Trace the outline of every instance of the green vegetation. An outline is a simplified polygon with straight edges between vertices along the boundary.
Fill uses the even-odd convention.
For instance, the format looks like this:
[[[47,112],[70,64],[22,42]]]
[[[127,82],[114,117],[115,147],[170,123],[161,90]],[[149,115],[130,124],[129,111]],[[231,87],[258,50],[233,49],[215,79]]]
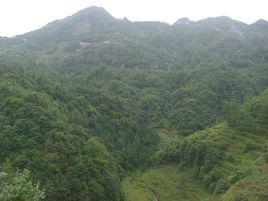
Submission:
[[[128,170],[145,164],[154,145],[158,139],[153,130],[144,125],[138,125],[135,116],[130,116],[124,103],[116,97],[103,94],[93,87],[83,88],[78,88],[67,85],[63,86],[59,81],[52,80],[58,78],[54,74],[47,72],[47,76],[41,76],[40,72],[33,69],[16,69],[12,68],[1,74],[3,78],[0,82],[1,102],[0,106],[1,152],[2,167],[5,172],[11,172],[18,168],[28,168],[45,189],[47,194],[46,200],[54,200],[58,197],[67,200],[79,199],[83,196],[86,199],[92,198],[97,199],[112,199],[119,200],[122,196],[120,185],[119,171]]]
[[[207,192],[203,186],[199,182],[194,180],[191,177],[191,173],[186,171],[182,171],[176,166],[170,165],[165,166],[157,166],[148,170],[144,172],[138,172],[133,174],[129,177],[125,178],[122,183],[124,191],[126,195],[126,201],[133,201],[137,200],[142,201],[163,201],[168,200],[179,201],[196,200],[205,201],[203,200],[212,201],[216,199]]]
[[[18,201],[16,200],[25,201],[40,201],[44,199],[45,195],[44,191],[40,190],[38,183],[37,185],[33,184],[30,177],[30,173],[27,169],[22,172],[17,174],[12,180],[12,182],[8,183],[4,181],[1,181],[1,184],[0,199],[4,201]]]
[[[268,90],[268,39],[266,22],[247,25],[226,17],[211,18],[186,24],[178,22],[173,25],[156,22],[133,22],[114,18],[102,8],[91,7],[67,18],[50,23],[41,29],[12,38],[0,38],[0,172],[7,172],[9,183],[14,176],[16,181],[6,184],[2,183],[0,189],[7,189],[10,198],[17,199],[16,189],[26,182],[25,194],[20,194],[18,199],[32,200],[36,193],[39,200],[45,196],[46,201],[76,200],[95,201],[148,200],[231,200],[267,200]],[[25,170],[22,175],[15,176],[18,169]]]
[[[231,127],[225,124],[220,124],[213,127],[191,135],[183,140],[173,143],[159,150],[156,157],[158,163],[177,163],[183,168],[191,168],[193,177],[200,180],[204,186],[205,186],[215,195],[222,196],[222,200],[266,200],[268,195],[267,188],[267,170],[268,164],[266,159],[268,139],[267,130],[267,115],[268,91],[266,90],[261,96],[251,99],[245,103],[229,116],[230,120],[240,114],[240,118],[236,119],[236,123],[230,121],[231,125],[236,125],[236,127]],[[228,106],[233,106],[233,104],[228,104]],[[247,124],[247,130],[244,129]],[[256,108],[258,111],[256,114]],[[252,118],[254,116],[254,122]]]

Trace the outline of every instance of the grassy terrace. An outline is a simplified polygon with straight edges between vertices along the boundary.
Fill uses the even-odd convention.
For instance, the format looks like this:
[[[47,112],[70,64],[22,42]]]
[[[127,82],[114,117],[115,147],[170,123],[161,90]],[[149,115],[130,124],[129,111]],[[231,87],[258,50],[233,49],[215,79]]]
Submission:
[[[144,172],[137,172],[130,176],[124,179],[123,184],[123,189],[126,195],[126,200],[129,201],[187,201],[185,200],[194,201],[213,201],[216,199],[208,193],[201,184],[197,181],[192,179],[186,171],[180,171],[178,167],[174,165],[167,165],[165,166],[158,166],[150,169]]]
[[[130,176],[125,178],[122,184],[126,197],[126,201],[207,201],[219,200],[219,198],[214,196],[209,192],[206,189],[201,182],[192,178],[191,169],[181,169],[175,165],[165,165],[161,166],[156,166],[145,171],[137,171]],[[264,153],[263,146],[268,143],[268,137],[265,133],[257,136],[246,132],[240,133],[224,124],[219,124],[211,128],[207,129],[201,132],[208,132],[209,136],[213,138],[225,147],[225,153],[227,157],[231,156],[233,160],[225,159],[221,168],[226,181],[237,172],[250,171],[256,169],[258,158]],[[162,145],[166,145],[172,141],[172,138],[180,139],[169,133],[165,130],[159,130],[159,135],[162,140]],[[230,199],[227,190],[227,193],[223,196],[224,200]],[[262,167],[268,173],[268,167]]]

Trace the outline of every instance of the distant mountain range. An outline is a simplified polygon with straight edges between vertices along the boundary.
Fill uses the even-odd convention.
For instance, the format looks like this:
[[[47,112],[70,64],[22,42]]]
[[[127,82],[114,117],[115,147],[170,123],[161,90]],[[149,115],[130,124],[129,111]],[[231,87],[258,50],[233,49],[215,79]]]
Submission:
[[[108,13],[104,8],[92,6],[62,20],[57,20],[52,22],[40,29],[12,38],[2,38],[0,41],[2,47],[12,48],[20,46],[24,51],[28,51],[42,62],[59,56],[62,60],[62,55],[75,55],[84,57],[80,63],[87,64],[97,64],[102,63],[106,65],[145,68],[149,65],[153,68],[167,69],[175,66],[179,67],[187,65],[195,65],[201,61],[206,62],[212,61],[216,59],[218,62],[239,67],[245,67],[249,65],[247,58],[252,56],[267,59],[268,55],[267,47],[268,41],[268,21],[260,20],[250,25],[237,21],[225,16],[205,19],[197,21],[192,21],[187,18],[180,19],[172,25],[160,22],[132,22],[126,19],[117,19]],[[238,60],[242,60],[242,63],[236,64]],[[109,51],[109,59],[105,52]]]

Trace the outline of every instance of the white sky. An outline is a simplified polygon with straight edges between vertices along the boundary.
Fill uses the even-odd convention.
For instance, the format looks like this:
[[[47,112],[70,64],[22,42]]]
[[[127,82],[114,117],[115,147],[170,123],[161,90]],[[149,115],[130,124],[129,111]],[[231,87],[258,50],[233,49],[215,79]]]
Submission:
[[[212,17],[225,15],[237,20],[239,20],[247,23],[251,23],[259,19],[263,19],[268,20],[268,0],[0,0],[0,36],[13,36],[37,29],[56,19],[61,19],[91,5],[102,6],[116,18],[121,18],[126,17],[131,20],[136,21],[143,21],[147,20],[162,21],[170,23],[174,23],[178,19],[184,17],[188,17],[193,20],[202,19],[208,17]]]

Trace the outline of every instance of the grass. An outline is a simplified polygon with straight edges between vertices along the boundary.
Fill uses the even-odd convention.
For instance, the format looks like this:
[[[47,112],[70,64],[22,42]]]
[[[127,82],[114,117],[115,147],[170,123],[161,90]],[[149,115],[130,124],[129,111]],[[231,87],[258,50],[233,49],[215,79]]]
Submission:
[[[124,179],[122,183],[123,189],[126,195],[126,200],[129,201],[193,201],[213,201],[216,199],[208,193],[199,182],[190,178],[188,173],[185,171],[180,171],[178,167],[174,165],[166,165],[164,166],[157,166],[150,169],[144,172],[137,172],[130,176]]]
[[[126,198],[127,201],[153,201],[153,195],[151,191],[143,184],[137,181],[138,180],[134,181],[133,177],[128,177],[124,179],[122,183],[123,190],[125,194]]]
[[[158,134],[160,138],[160,142],[162,143],[159,143],[163,146],[170,144],[173,140],[178,140],[183,139],[183,137],[179,135],[179,134],[174,131],[170,131],[166,129],[162,128],[163,129],[158,129]]]
[[[226,154],[231,155],[234,159],[234,161],[224,161],[222,168],[229,173],[225,176],[231,175],[234,172],[241,168],[246,168],[244,167],[250,168],[256,165],[255,162],[264,152],[263,146],[268,144],[268,134],[255,134],[244,132],[243,133],[228,127],[224,124],[220,124],[212,128],[214,133],[216,133],[215,137],[219,143],[227,145],[227,149],[225,151]],[[254,148],[249,150],[247,148],[248,144],[254,145]]]

